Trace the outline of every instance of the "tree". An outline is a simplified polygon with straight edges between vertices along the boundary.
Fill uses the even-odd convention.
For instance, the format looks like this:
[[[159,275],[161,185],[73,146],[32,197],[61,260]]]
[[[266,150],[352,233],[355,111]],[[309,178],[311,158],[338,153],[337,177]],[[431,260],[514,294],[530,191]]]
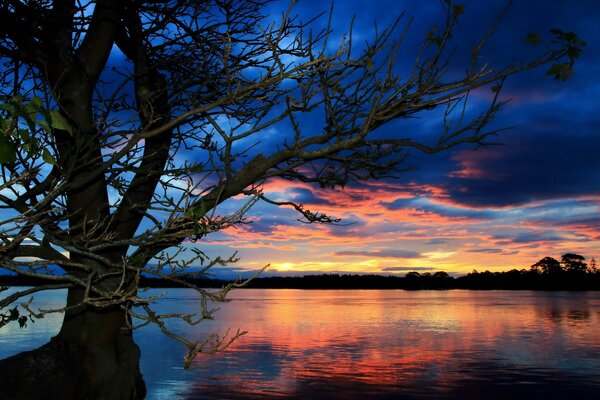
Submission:
[[[565,270],[569,272],[579,273],[583,273],[587,272],[588,268],[587,263],[583,262],[586,258],[578,254],[571,253],[567,253],[562,255],[561,260]]]
[[[450,278],[449,274],[444,271],[438,271],[434,273],[433,274],[432,276],[436,279],[442,280],[446,280]]]
[[[545,274],[550,274],[554,275],[563,272],[560,262],[552,257],[545,257],[531,266],[531,270],[533,270]]]
[[[0,227],[0,266],[3,270],[49,282],[8,296],[0,302],[3,310],[29,295],[45,290],[68,289],[62,329],[47,346],[0,362],[4,390],[13,398],[143,398],[145,390],[139,367],[139,351],[131,335],[136,326],[152,323],[188,347],[187,366],[199,352],[222,350],[234,337],[212,336],[205,342],[193,342],[169,332],[167,320],[176,316],[194,324],[212,317],[211,301],[223,301],[233,284],[213,293],[194,286],[187,278],[203,275],[213,265],[236,261],[235,257],[210,259],[196,248],[194,257],[182,258],[188,240],[198,241],[213,232],[245,222],[245,214],[257,200],[296,209],[306,223],[333,223],[334,217],[305,209],[301,204],[271,199],[261,190],[264,183],[275,178],[310,182],[326,189],[356,181],[386,177],[401,169],[409,149],[433,154],[463,143],[482,144],[499,131],[487,128],[503,104],[499,97],[504,80],[515,73],[543,65],[550,65],[549,73],[562,80],[568,74],[584,43],[574,34],[554,30],[551,42],[528,61],[492,67],[482,55],[497,20],[473,47],[463,77],[445,77],[453,50],[452,32],[464,7],[444,1],[447,12],[443,27],[429,31],[408,74],[396,63],[404,33],[399,22],[377,33],[366,45],[355,45],[350,31],[332,48],[331,26],[318,31],[292,17],[292,7],[273,23],[262,10],[268,0],[153,1],[131,0],[76,1],[72,0],[7,0],[0,3],[0,41],[2,106],[0,144],[2,221]],[[202,297],[199,315],[159,315],[137,289],[141,273],[169,279],[197,290]],[[441,109],[442,130],[436,143],[384,130],[391,121],[419,115]],[[463,112],[470,93],[485,88],[492,94],[488,108],[477,116]],[[10,309],[31,319],[44,314],[26,304]],[[38,371],[41,364],[53,370],[52,377]],[[323,121],[320,127],[306,126],[307,119]]]

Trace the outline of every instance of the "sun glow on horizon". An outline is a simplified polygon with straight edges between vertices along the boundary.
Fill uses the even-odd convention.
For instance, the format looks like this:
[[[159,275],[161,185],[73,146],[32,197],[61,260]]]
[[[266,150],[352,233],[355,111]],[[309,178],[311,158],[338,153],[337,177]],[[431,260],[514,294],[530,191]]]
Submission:
[[[246,272],[255,271],[270,263],[264,274],[296,275],[330,273],[403,275],[412,271],[424,273],[442,271],[452,274],[466,274],[476,270],[504,271],[527,268],[545,256],[559,258],[566,253],[582,254],[588,260],[600,258],[600,232],[595,222],[600,214],[600,199],[596,196],[557,200],[537,200],[509,207],[472,205],[449,197],[447,188],[413,182],[367,182],[359,186],[333,190],[320,190],[305,183],[276,180],[266,183],[264,190],[304,205],[309,210],[339,217],[350,224],[341,226],[298,223],[294,210],[258,203],[249,215],[247,224],[223,232],[204,241],[204,245],[221,252],[239,251],[241,269]]]

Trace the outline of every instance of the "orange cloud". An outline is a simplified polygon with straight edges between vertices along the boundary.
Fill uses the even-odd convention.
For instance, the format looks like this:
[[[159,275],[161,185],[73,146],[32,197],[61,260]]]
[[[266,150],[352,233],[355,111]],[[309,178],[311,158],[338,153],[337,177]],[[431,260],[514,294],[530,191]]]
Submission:
[[[468,207],[452,200],[444,188],[410,182],[403,184],[391,184],[383,182],[370,182],[363,186],[332,190],[319,190],[307,183],[273,180],[264,186],[265,193],[272,199],[283,201],[293,200],[302,203],[307,209],[342,217],[347,226],[335,226],[297,223],[298,216],[293,209],[262,204],[259,211],[250,214],[249,223],[222,232],[217,239],[208,238],[207,244],[222,246],[226,245],[239,250],[244,268],[259,268],[271,261],[273,271],[331,272],[374,273],[402,272],[409,268],[439,270],[456,273],[466,273],[474,269],[505,270],[515,268],[525,268],[544,256],[558,257],[565,252],[576,252],[591,257],[598,254],[599,229],[594,222],[580,221],[557,227],[544,220],[528,219],[527,209],[522,207],[508,207],[482,208]],[[526,205],[542,217],[550,205],[540,201]],[[460,173],[466,173],[477,164],[469,164],[473,158],[467,158]],[[600,205],[600,198],[586,198],[587,203]],[[398,257],[402,251],[414,257]]]

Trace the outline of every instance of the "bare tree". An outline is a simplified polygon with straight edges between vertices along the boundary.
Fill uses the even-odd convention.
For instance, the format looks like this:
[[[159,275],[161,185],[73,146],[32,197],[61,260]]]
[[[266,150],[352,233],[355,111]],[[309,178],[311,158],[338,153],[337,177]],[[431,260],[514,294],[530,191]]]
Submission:
[[[447,75],[453,50],[452,32],[464,7],[443,1],[447,16],[442,26],[429,32],[408,69],[397,60],[411,21],[399,18],[395,24],[374,34],[369,43],[354,44],[351,29],[335,44],[329,26],[313,32],[314,21],[303,22],[293,16],[292,6],[274,22],[263,13],[267,0],[153,1],[131,0],[5,0],[0,3],[0,40],[2,107],[0,141],[0,201],[3,219],[0,223],[0,268],[48,283],[11,293],[0,302],[4,321],[32,318],[52,311],[65,311],[60,333],[40,349],[2,361],[0,368],[5,383],[1,390],[15,398],[47,398],[131,399],[144,397],[145,389],[139,369],[139,351],[131,336],[138,325],[155,324],[188,347],[187,366],[197,353],[221,350],[242,331],[230,336],[211,336],[204,342],[193,342],[173,334],[165,321],[177,317],[194,324],[212,316],[211,303],[222,300],[234,284],[213,292],[196,287],[186,278],[201,276],[214,265],[235,262],[235,257],[210,259],[197,249],[194,258],[180,258],[188,240],[201,241],[206,235],[244,222],[247,211],[258,201],[295,208],[305,222],[336,223],[336,218],[306,209],[300,204],[271,200],[261,187],[275,177],[314,183],[325,189],[342,186],[350,182],[389,176],[402,169],[408,150],[435,153],[463,143],[483,144],[499,131],[487,127],[504,103],[499,97],[505,77],[549,63],[549,73],[561,79],[567,78],[583,44],[574,34],[555,30],[552,42],[538,46],[538,55],[519,64],[494,66],[485,62],[484,48],[505,8],[473,47],[462,77],[451,79]],[[198,315],[160,315],[138,289],[140,273],[172,280],[200,292],[201,298]],[[391,121],[416,116],[439,109],[444,127],[434,144],[405,133],[386,132],[385,125]],[[64,310],[37,310],[22,301],[38,291],[68,289]],[[464,111],[471,92],[483,88],[491,94],[488,109],[472,118]],[[318,130],[304,125],[307,118],[322,121]],[[53,370],[50,380],[39,371],[40,365]]]

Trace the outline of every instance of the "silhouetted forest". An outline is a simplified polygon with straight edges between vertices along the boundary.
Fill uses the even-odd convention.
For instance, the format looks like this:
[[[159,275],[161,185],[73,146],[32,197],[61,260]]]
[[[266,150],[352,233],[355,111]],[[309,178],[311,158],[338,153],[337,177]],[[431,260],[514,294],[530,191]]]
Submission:
[[[409,272],[404,277],[369,274],[324,274],[295,277],[258,277],[247,283],[244,288],[293,289],[385,289],[430,290],[460,289],[485,290],[600,290],[600,271],[596,266],[596,261],[592,258],[589,266],[582,255],[568,253],[561,256],[561,262],[551,257],[545,257],[528,268],[511,270],[502,272],[479,271],[475,270],[463,276],[454,277],[443,271],[432,273]],[[0,275],[0,285],[9,286],[34,286],[41,283],[29,277]],[[184,287],[171,281],[142,276],[140,280],[140,287]],[[232,281],[205,278],[189,280],[200,286],[208,288],[220,288]]]

